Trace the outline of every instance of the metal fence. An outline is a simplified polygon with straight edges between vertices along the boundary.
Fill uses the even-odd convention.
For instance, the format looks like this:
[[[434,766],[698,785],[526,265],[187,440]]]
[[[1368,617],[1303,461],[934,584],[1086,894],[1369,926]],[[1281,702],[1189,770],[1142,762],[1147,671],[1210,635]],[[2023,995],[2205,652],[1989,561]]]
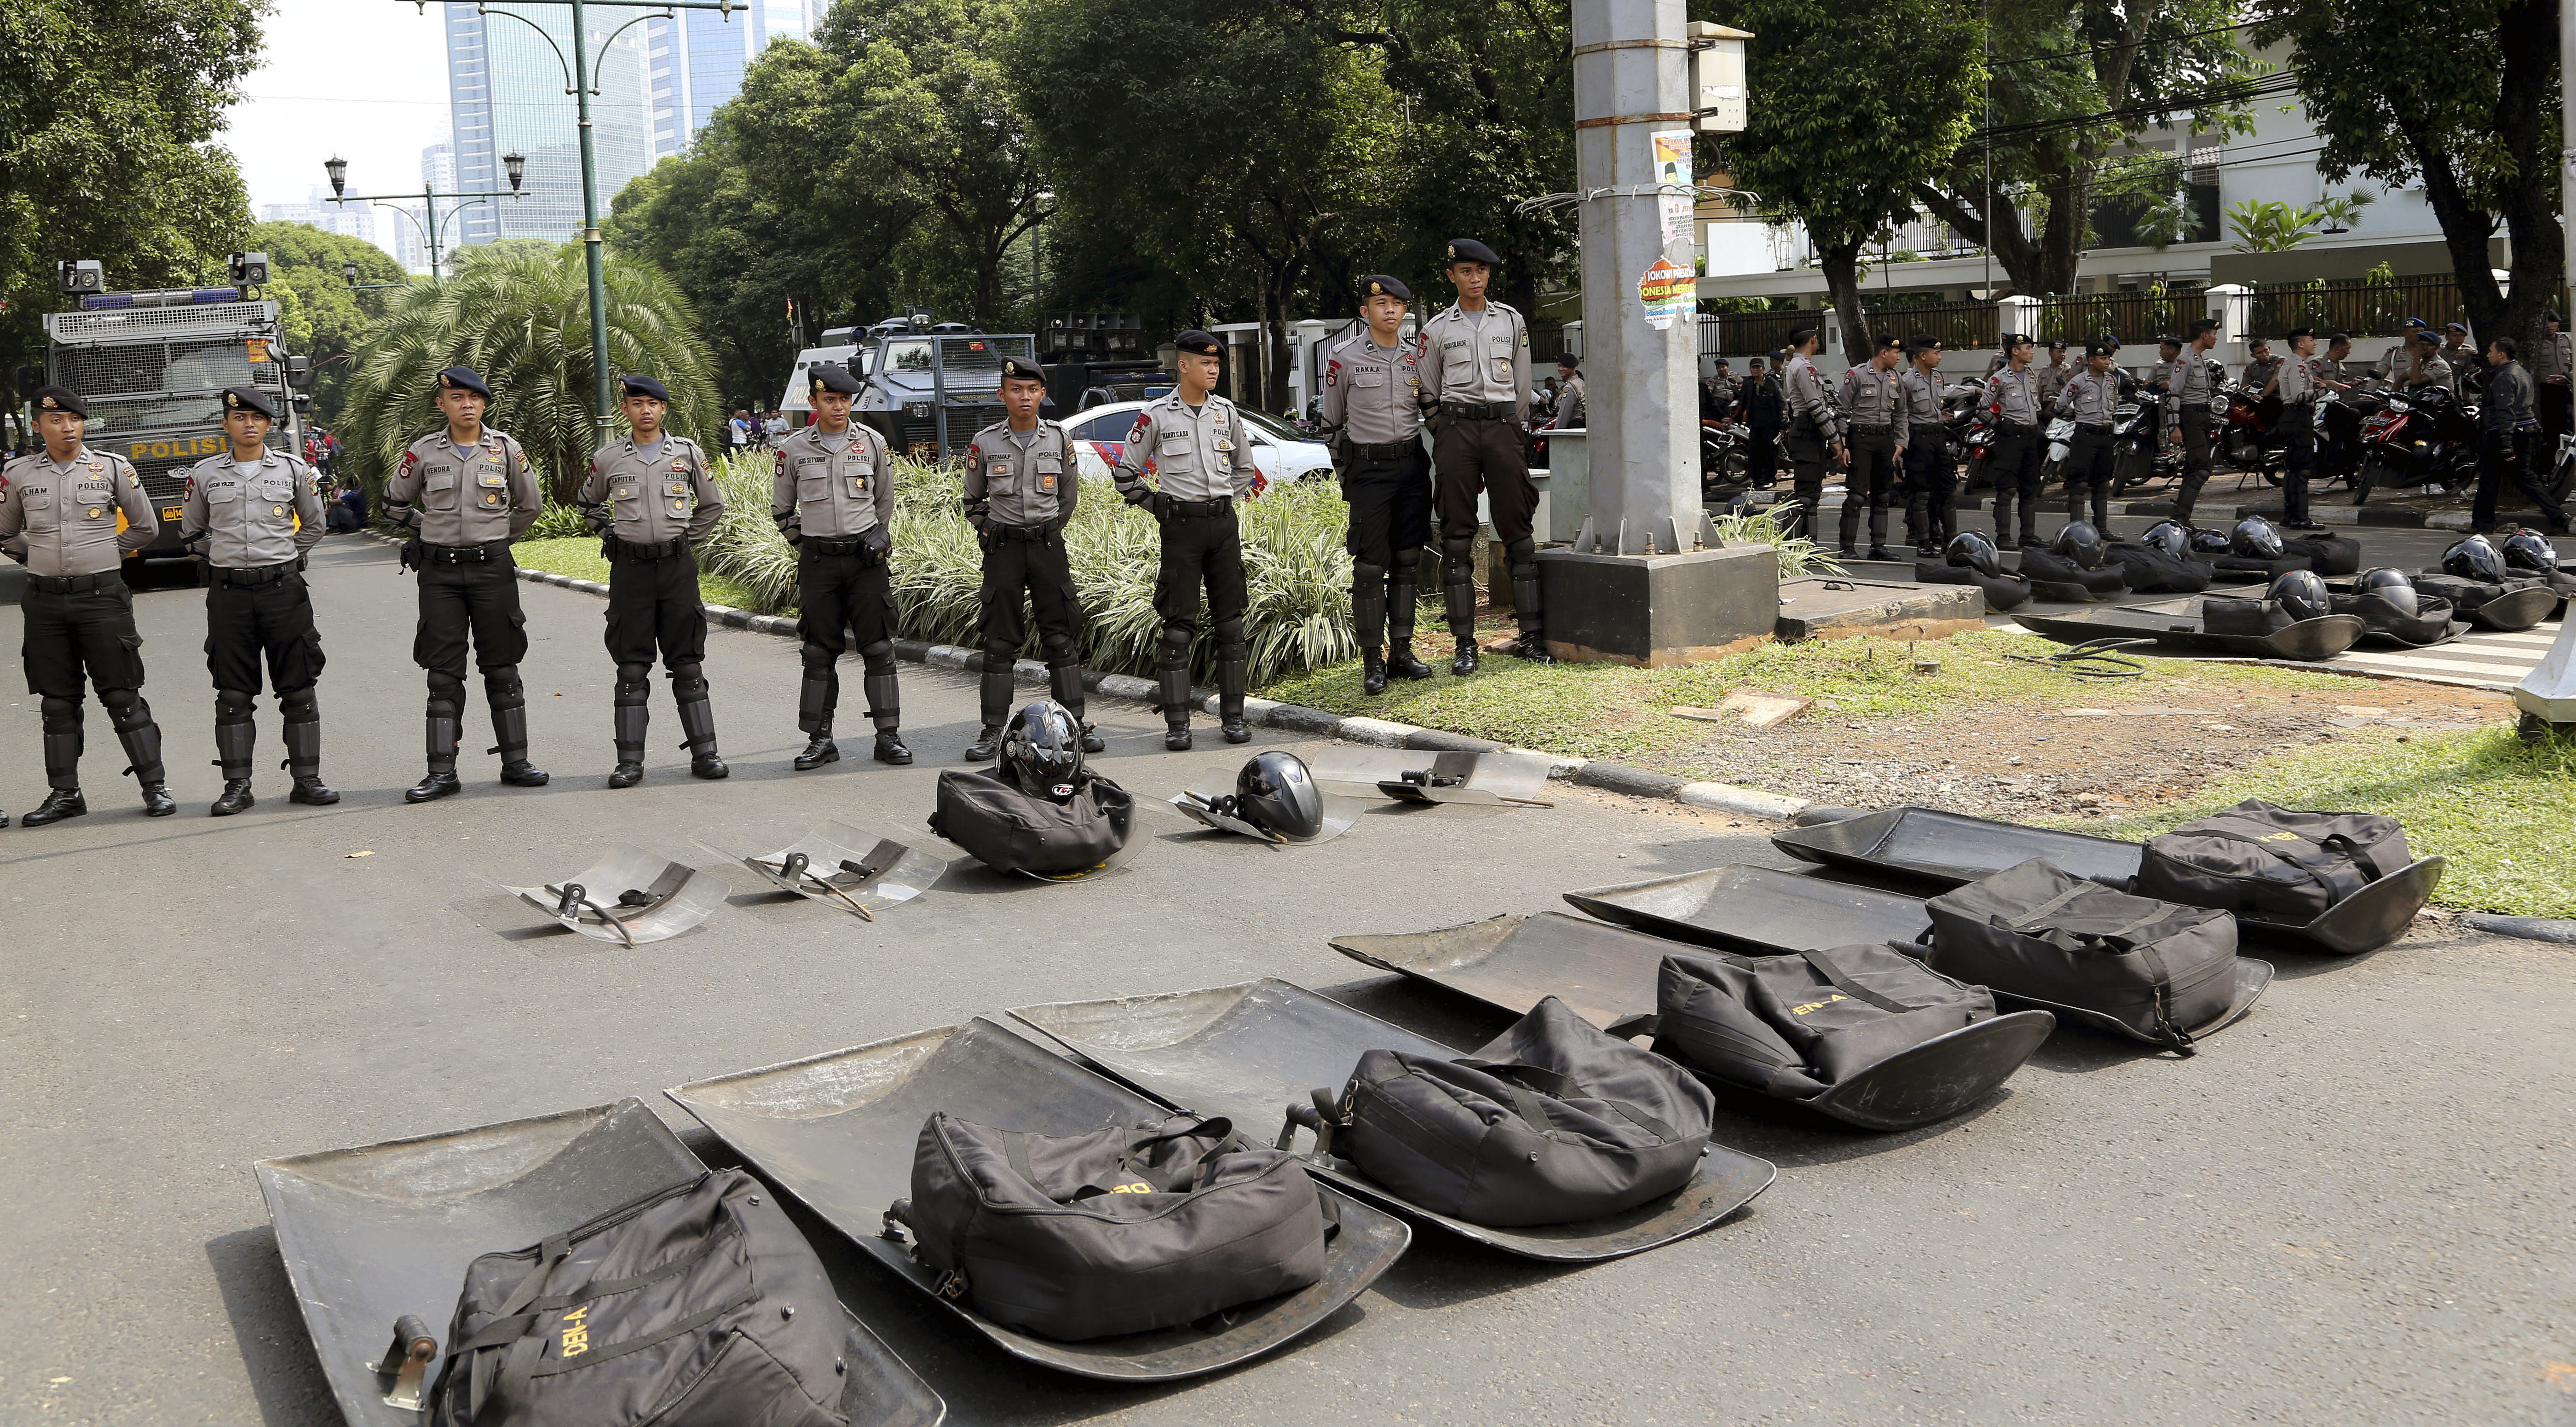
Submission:
[[[1996,305],[1990,302],[1956,302],[1897,306],[1881,309],[1864,301],[1864,311],[1869,314],[1873,331],[1892,334],[1909,340],[1918,335],[1938,338],[1946,348],[1955,350],[1994,347],[1998,340],[1998,317]]]
[[[1816,309],[1793,309],[1756,312],[1701,313],[1698,317],[1698,349],[1703,355],[1767,353],[1786,348],[1789,334],[1800,327],[1821,327],[1825,313]]]
[[[2421,317],[2438,328],[2451,321],[2465,321],[2465,308],[2455,275],[2401,277],[2391,281],[2347,280],[2266,283],[2253,285],[2251,335],[2274,336],[2302,327],[2361,336],[2398,336],[2406,317]]]
[[[2197,288],[2147,292],[2061,295],[2041,298],[2033,336],[2042,343],[2062,339],[2072,344],[2107,333],[2115,335],[2122,343],[2152,345],[2161,334],[2182,335],[2193,320],[2208,315],[2208,297]]]

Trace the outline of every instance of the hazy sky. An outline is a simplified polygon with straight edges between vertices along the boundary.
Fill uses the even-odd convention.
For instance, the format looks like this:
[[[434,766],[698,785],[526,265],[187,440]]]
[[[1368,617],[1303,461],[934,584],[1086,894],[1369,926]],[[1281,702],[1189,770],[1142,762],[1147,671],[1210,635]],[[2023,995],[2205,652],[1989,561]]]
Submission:
[[[245,80],[221,141],[232,150],[242,170],[255,216],[263,204],[304,202],[315,185],[328,185],[323,161],[335,154],[348,160],[351,192],[383,193],[420,188],[420,149],[449,137],[442,5],[433,2],[424,16],[410,0],[277,0],[267,27],[262,66]],[[402,221],[379,211],[379,226]]]

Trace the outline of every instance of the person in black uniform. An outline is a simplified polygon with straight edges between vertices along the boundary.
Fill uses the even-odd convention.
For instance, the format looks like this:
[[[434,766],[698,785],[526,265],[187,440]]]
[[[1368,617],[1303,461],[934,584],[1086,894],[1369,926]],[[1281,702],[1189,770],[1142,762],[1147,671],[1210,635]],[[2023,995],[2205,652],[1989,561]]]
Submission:
[[[156,539],[158,520],[132,466],[120,457],[84,445],[87,411],[81,397],[61,386],[45,386],[32,396],[40,447],[0,468],[0,550],[30,568],[24,601],[22,655],[30,693],[39,696],[49,795],[23,819],[27,826],[42,826],[87,812],[77,773],[83,746],[81,707],[84,675],[109,713],[149,816],[168,816],[177,808],[165,785],[160,732],[139,690],[145,677],[131,596],[121,573],[123,559]]]
[[[542,495],[523,450],[513,438],[482,424],[491,389],[475,371],[458,365],[439,372],[436,401],[448,425],[413,442],[385,487],[385,516],[413,533],[402,562],[419,570],[419,619],[413,657],[427,673],[427,774],[403,796],[418,804],[460,791],[456,767],[470,631],[474,659],[482,673],[505,784],[542,787],[550,778],[527,758],[525,691],[518,669],[528,646],[511,546],[542,514]]]
[[[1748,376],[1737,394],[1737,417],[1748,425],[1747,477],[1749,488],[1764,490],[1775,488],[1778,459],[1778,441],[1784,415],[1784,399],[1775,373],[1767,368],[1765,358],[1755,357],[1749,360]]]
[[[707,680],[702,671],[707,632],[693,550],[720,522],[726,505],[694,440],[664,431],[668,391],[656,377],[636,375],[621,377],[622,402],[631,435],[595,451],[576,499],[588,526],[600,536],[611,571],[605,642],[617,668],[612,721],[616,763],[607,786],[626,789],[642,781],[648,717],[648,678],[657,648],[667,668],[694,777],[719,780],[729,774],[717,747]]]
[[[1006,418],[977,432],[967,448],[963,510],[983,549],[980,621],[984,665],[980,680],[980,734],[964,753],[968,762],[988,761],[1000,751],[1015,692],[1015,662],[1027,636],[1022,601],[1024,592],[1033,611],[1049,673],[1051,694],[1079,726],[1083,752],[1102,753],[1106,745],[1084,719],[1086,699],[1079,641],[1087,618],[1070,567],[1064,532],[1078,508],[1079,461],[1064,427],[1039,415],[1046,393],[1044,370],[1033,362],[1010,356],[1002,362],[998,383]]]
[[[209,810],[213,816],[232,816],[253,806],[254,700],[262,685],[262,655],[281,711],[294,803],[334,805],[340,796],[320,781],[320,723],[315,693],[324,658],[303,571],[309,552],[325,533],[323,500],[314,471],[295,456],[264,445],[278,412],[272,397],[253,386],[224,391],[222,422],[230,449],[191,468],[183,498],[182,536],[209,566],[207,657],[217,695],[215,738],[226,787]]]

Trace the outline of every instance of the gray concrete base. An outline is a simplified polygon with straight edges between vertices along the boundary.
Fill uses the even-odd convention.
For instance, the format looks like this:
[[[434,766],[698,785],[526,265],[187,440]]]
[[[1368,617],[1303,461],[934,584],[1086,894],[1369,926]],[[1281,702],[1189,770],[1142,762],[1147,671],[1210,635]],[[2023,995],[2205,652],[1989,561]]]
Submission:
[[[1661,667],[1713,658],[1772,635],[1779,611],[1777,557],[1768,545],[1740,545],[1673,555],[1635,556],[1579,553],[1571,549],[1544,549],[1538,552],[1549,650],[1561,659]]]
[[[1896,638],[1937,638],[1984,626],[1985,604],[1983,590],[1974,586],[1924,585],[1844,579],[1806,578],[1782,583],[1774,633],[1784,643],[1813,638],[1873,634]]]

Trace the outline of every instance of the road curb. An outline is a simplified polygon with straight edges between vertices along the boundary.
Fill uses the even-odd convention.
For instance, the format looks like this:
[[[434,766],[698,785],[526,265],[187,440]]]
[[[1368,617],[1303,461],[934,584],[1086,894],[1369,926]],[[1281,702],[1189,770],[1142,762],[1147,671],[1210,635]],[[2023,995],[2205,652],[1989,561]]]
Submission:
[[[2472,912],[2463,914],[2462,920],[2476,929],[2497,934],[2550,943],[2576,945],[2576,920],[2524,917]]]
[[[1553,759],[1549,776],[1599,790],[1784,821],[1808,807],[1806,800],[1722,783],[1700,782],[1611,762],[1573,758],[1540,750],[1512,749],[1492,741],[1365,716],[1341,716],[1317,709],[1248,697],[1245,708],[1247,723],[1374,747],[1434,752],[1536,752]],[[981,672],[986,661],[981,651],[915,639],[896,639],[897,659],[960,672]],[[797,621],[714,604],[701,605],[711,623],[783,638],[797,638]],[[1150,703],[1159,693],[1153,680],[1085,669],[1085,689],[1102,696]],[[520,579],[606,597],[609,588],[604,583],[518,566]],[[1040,661],[1018,660],[1013,664],[1016,683],[1047,685],[1050,671]],[[1216,694],[1193,687],[1194,707],[1201,712],[1216,713]],[[399,540],[371,530],[363,533],[381,542],[399,544]]]

